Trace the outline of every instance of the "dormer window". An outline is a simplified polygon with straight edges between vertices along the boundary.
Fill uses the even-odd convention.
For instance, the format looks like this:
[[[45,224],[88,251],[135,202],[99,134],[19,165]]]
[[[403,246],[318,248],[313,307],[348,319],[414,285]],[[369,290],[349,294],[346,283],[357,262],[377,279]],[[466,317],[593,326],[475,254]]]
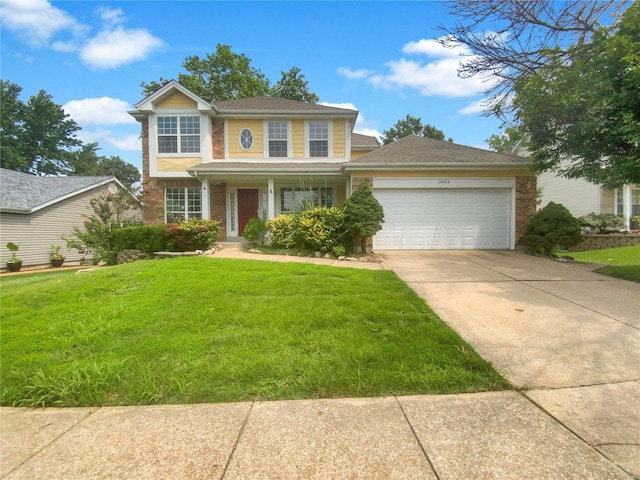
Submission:
[[[200,153],[200,118],[197,116],[157,116],[158,150],[159,153]]]

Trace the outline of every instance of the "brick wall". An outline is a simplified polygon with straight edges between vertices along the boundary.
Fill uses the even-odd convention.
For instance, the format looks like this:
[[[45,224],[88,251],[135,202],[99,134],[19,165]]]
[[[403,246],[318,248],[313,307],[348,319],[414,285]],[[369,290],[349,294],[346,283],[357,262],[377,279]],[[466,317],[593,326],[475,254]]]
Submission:
[[[226,221],[227,217],[226,212],[226,184],[223,184],[218,185],[210,184],[210,190],[209,194],[210,204],[210,219],[220,222],[218,241],[222,241],[226,239],[226,228],[227,230]]]
[[[145,206],[144,209],[144,224],[156,224],[165,222],[164,207],[164,189],[168,187],[201,187],[200,181],[193,179],[176,179],[154,178],[149,178],[144,184],[144,194],[143,198]]]
[[[519,239],[524,233],[527,225],[531,218],[536,212],[536,191],[537,185],[535,177],[516,177],[516,228],[515,237],[517,245]]]
[[[225,159],[224,140],[224,120],[213,120],[212,131],[212,139],[213,159]]]
[[[360,184],[365,183],[372,189],[373,189],[373,178],[371,177],[353,177],[352,180],[352,192],[356,190]]]
[[[631,246],[640,244],[640,235],[636,234],[590,234],[584,236],[584,242],[570,250],[575,252],[594,250]]]

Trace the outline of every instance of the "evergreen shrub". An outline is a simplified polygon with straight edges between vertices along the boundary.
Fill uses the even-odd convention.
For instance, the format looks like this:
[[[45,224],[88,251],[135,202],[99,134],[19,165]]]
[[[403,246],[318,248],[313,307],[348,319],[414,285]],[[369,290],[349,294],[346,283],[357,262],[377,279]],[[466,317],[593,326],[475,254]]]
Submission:
[[[583,241],[582,229],[578,221],[563,205],[550,202],[549,204],[532,217],[526,228],[525,233],[520,239],[519,243],[533,247],[539,253],[545,255],[550,255],[554,249],[567,249],[577,245]]]

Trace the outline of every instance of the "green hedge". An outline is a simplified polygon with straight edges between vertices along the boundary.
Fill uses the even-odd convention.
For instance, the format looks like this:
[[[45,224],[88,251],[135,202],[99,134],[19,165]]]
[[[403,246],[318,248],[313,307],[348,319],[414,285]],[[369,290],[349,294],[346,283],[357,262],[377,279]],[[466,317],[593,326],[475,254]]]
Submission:
[[[173,244],[166,236],[165,232],[166,226],[163,224],[155,225],[124,227],[113,231],[112,236],[112,241],[116,252],[124,250],[141,250],[147,253],[152,253],[158,251],[173,251]]]

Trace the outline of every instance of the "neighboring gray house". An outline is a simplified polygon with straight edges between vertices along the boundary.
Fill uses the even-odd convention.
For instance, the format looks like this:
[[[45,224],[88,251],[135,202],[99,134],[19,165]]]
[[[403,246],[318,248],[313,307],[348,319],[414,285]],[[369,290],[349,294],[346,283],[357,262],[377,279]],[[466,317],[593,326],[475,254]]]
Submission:
[[[22,259],[24,266],[48,265],[52,244],[60,245],[60,252],[66,256],[66,263],[79,262],[82,257],[91,258],[89,256],[67,248],[62,236],[71,234],[73,226],[82,227],[87,215],[93,214],[90,204],[91,199],[109,193],[115,193],[126,188],[113,176],[104,176],[43,177],[0,168],[0,268],[5,269],[7,260],[12,254],[6,247],[8,241],[19,245],[18,257]]]

